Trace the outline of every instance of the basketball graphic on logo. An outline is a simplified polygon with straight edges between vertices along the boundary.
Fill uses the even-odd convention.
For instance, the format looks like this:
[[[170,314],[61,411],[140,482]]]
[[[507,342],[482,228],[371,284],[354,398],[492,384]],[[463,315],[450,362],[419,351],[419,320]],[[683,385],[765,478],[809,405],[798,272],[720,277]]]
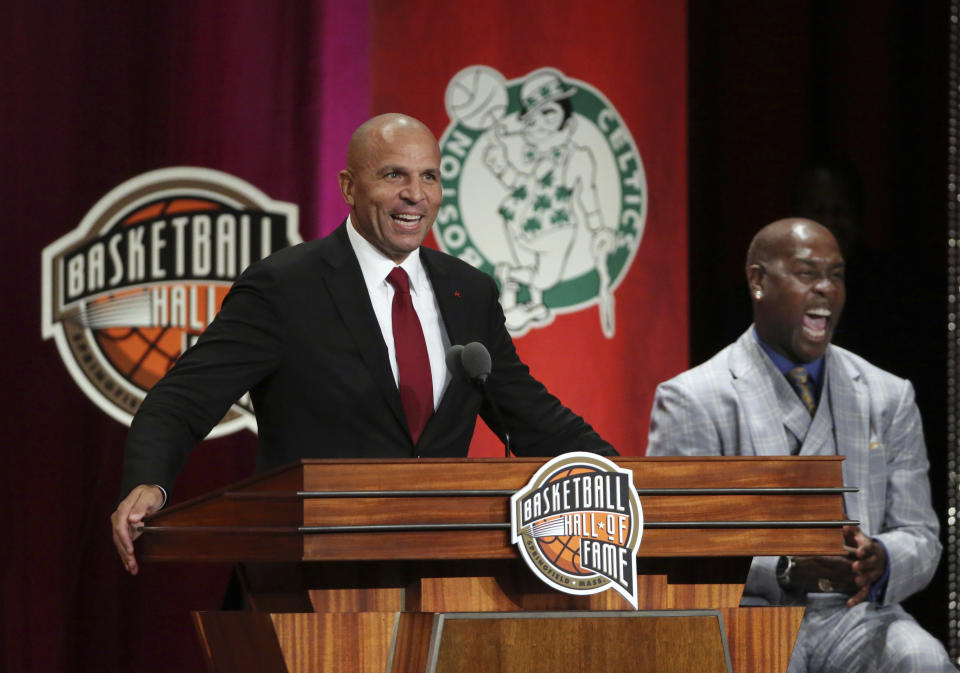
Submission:
[[[135,385],[149,389],[174,363],[179,356],[181,343],[179,336],[166,327],[146,327],[126,326],[95,328],[91,329],[96,341],[109,360],[122,375]],[[135,299],[149,306],[151,299],[149,294],[141,292],[117,294],[92,302],[88,310],[96,310],[101,307]]]
[[[500,119],[506,112],[508,101],[507,85],[503,76],[495,69],[483,66],[476,66],[464,70],[454,76],[448,85],[445,97],[446,106],[449,117],[474,130],[479,130],[488,128]]]
[[[571,536],[552,536],[537,538],[537,543],[544,557],[549,559],[559,568],[573,575],[587,575],[591,571],[585,571],[580,565],[580,536],[569,535]]]
[[[172,367],[185,349],[201,334],[203,330],[184,326],[125,326],[91,328],[97,343],[107,358],[124,377],[137,387],[149,389]],[[144,305],[143,311],[153,313],[153,293],[141,291],[132,291],[115,295],[92,302],[88,308],[88,314],[97,311],[100,307],[115,306],[120,303]],[[214,293],[213,313],[217,312],[230,286],[209,285],[198,292],[197,314],[208,315],[207,303],[210,292]]]

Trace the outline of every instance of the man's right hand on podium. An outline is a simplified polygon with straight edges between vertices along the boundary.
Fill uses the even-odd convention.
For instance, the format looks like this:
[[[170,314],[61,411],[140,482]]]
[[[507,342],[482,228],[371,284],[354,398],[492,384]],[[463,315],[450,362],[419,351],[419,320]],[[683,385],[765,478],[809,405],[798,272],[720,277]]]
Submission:
[[[126,570],[133,575],[137,574],[139,570],[134,553],[134,542],[142,533],[140,529],[143,518],[159,510],[164,504],[164,493],[158,486],[143,484],[133,489],[120,503],[111,517],[112,530],[114,543]]]

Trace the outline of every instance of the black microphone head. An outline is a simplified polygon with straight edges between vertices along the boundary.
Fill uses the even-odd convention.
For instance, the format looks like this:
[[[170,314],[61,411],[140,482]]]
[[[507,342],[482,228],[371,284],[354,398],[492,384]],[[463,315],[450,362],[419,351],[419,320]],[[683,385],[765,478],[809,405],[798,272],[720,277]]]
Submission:
[[[464,346],[461,356],[462,365],[468,378],[471,380],[485,381],[492,369],[492,360],[489,352],[485,346],[478,342],[472,342]]]
[[[447,368],[455,379],[466,379],[467,377],[462,361],[462,353],[464,349],[464,345],[456,344],[449,347],[445,353],[445,360]]]

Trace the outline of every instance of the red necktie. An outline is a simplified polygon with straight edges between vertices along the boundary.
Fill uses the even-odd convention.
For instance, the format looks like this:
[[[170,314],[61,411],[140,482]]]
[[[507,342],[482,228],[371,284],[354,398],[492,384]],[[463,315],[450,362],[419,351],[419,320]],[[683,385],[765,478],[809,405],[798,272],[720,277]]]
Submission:
[[[428,420],[433,412],[433,386],[428,354],[420,322],[412,303],[408,276],[402,268],[396,267],[388,275],[387,280],[395,289],[392,307],[392,321],[399,377],[399,391],[413,441],[417,442]]]

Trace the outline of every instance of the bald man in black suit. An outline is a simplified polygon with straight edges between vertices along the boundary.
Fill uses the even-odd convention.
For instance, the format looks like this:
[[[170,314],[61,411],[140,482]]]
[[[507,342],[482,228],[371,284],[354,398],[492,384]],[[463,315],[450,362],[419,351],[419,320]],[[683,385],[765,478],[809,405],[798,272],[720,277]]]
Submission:
[[[486,385],[499,405],[517,455],[548,456],[579,449],[610,455],[617,453],[591,427],[546,391],[519,359],[505,326],[497,289],[491,277],[456,259],[421,245],[437,215],[442,198],[437,140],[423,123],[404,115],[391,114],[373,118],[356,130],[349,145],[347,166],[339,175],[341,191],[351,211],[348,221],[326,238],[282,250],[246,270],[229,293],[218,316],[194,346],[150,392],[133,421],[125,449],[123,499],[112,516],[114,542],[128,572],[138,573],[133,544],[143,517],[159,509],[188,454],[244,392],[250,390],[259,426],[258,471],[306,458],[377,457],[466,457],[478,413],[495,432],[501,431],[476,387],[447,373],[442,356],[449,345],[479,341],[490,351],[494,365]],[[394,292],[384,277],[397,265],[407,272],[429,355],[435,410],[421,431],[411,432],[401,397],[389,307]]]

